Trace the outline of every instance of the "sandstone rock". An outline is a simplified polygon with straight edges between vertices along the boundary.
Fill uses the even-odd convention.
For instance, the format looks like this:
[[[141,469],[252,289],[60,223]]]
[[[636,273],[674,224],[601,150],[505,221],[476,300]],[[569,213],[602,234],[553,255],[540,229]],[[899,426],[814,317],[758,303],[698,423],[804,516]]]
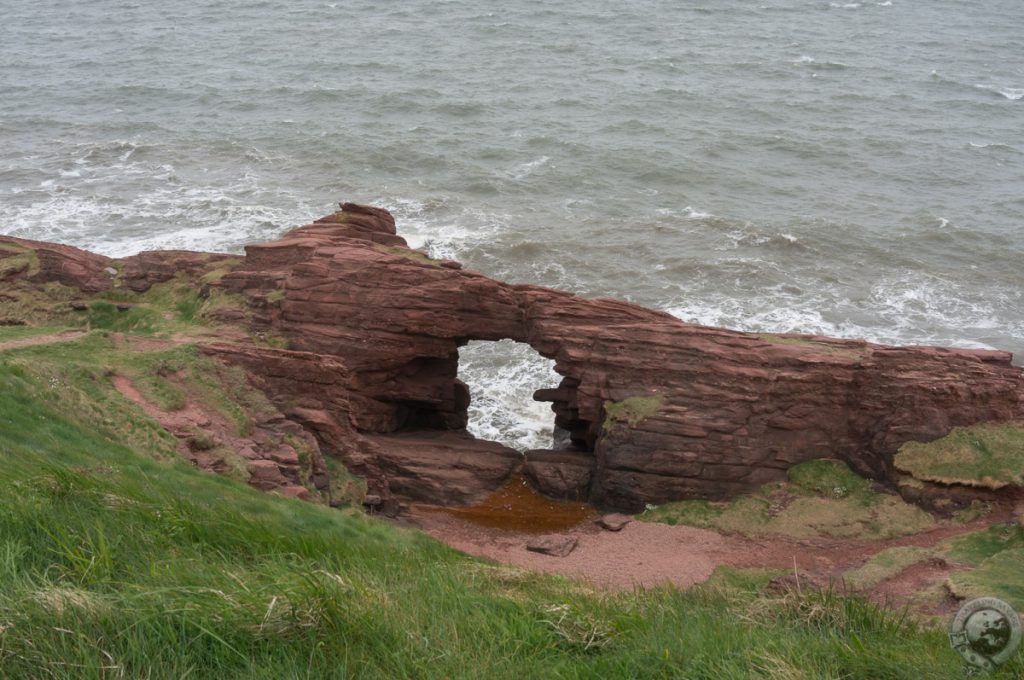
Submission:
[[[626,515],[615,513],[611,513],[603,515],[594,521],[597,525],[606,530],[616,532],[620,531],[628,524],[632,522],[632,518]]]
[[[273,490],[277,493],[283,496],[293,498],[298,498],[302,500],[309,500],[311,496],[308,489],[299,485],[286,485]]]
[[[470,339],[510,339],[531,344],[542,355],[554,358],[563,383],[540,391],[536,397],[552,401],[556,425],[566,430],[579,455],[528,457],[525,472],[539,490],[554,497],[583,497],[604,507],[638,511],[643,505],[681,498],[722,499],[784,477],[788,467],[805,460],[838,455],[863,474],[882,480],[890,477],[892,456],[903,441],[938,437],[956,425],[1021,417],[1024,412],[1024,380],[1007,353],[933,348],[897,348],[811,336],[760,336],[686,324],[668,315],[611,299],[590,300],[534,286],[502,284],[465,269],[451,269],[398,246],[384,247],[379,237],[394,236],[394,222],[379,211],[346,204],[341,211],[289,233],[277,242],[248,248],[248,256],[220,284],[258,300],[269,281],[277,281],[283,296],[279,316],[266,321],[271,329],[290,338],[293,347],[342,360],[347,368],[350,417],[357,431],[368,434],[437,429],[459,431],[465,424],[466,389],[457,380],[458,346]],[[397,486],[407,493],[411,485],[403,480]]]
[[[687,324],[667,314],[611,299],[587,299],[537,286],[505,284],[405,247],[387,210],[344,203],[340,210],[268,243],[247,246],[245,257],[222,263],[224,276],[205,285],[241,296],[250,308],[231,310],[230,323],[247,325],[247,331],[287,338],[290,350],[221,343],[201,350],[244,367],[285,416],[314,434],[320,451],[341,460],[387,503],[395,497],[441,503],[467,503],[496,487],[521,463],[515,452],[464,436],[470,392],[457,378],[459,348],[471,340],[515,339],[554,361],[560,385],[538,385],[537,399],[551,402],[555,424],[568,440],[568,449],[528,454],[524,472],[534,486],[552,497],[585,499],[600,507],[637,512],[645,505],[686,498],[723,499],[785,477],[787,468],[807,460],[838,456],[864,476],[893,484],[893,456],[903,442],[934,440],[960,425],[1024,419],[1024,374],[1007,352],[925,347],[892,347],[816,336],[749,334]],[[39,269],[11,267],[9,276],[62,283],[89,292],[109,289],[113,280],[103,270],[114,261],[69,247],[5,238],[0,242],[35,251]],[[176,252],[143,254],[117,261],[124,281],[138,291],[179,271],[203,272],[212,256]]]
[[[423,431],[386,435],[374,435],[365,437],[376,449],[375,456],[393,494],[413,500],[446,505],[463,505],[478,501],[501,486],[521,465],[521,455],[517,451],[493,442],[475,439],[467,434],[441,431]]]
[[[19,249],[27,249],[33,252],[37,261],[37,270],[33,272],[30,268],[14,273],[23,275],[30,281],[40,283],[55,282],[87,292],[98,292],[108,290],[112,287],[112,279],[105,271],[111,259],[69,246],[4,236],[0,236],[0,249],[5,243]]]
[[[544,536],[533,539],[526,544],[526,549],[530,551],[550,555],[556,557],[564,557],[571,553],[576,547],[578,543],[578,539],[571,537],[554,535],[552,536]]]
[[[568,450],[555,451],[549,450],[531,450],[526,452],[523,473],[534,488],[544,495],[554,499],[578,501],[588,499],[590,487],[596,460],[590,453]]]
[[[136,292],[144,292],[155,284],[169,281],[179,275],[184,275],[196,282],[200,275],[221,265],[225,265],[236,259],[234,256],[186,251],[146,251],[126,259],[121,273],[126,287]]]
[[[291,480],[284,476],[276,463],[270,460],[264,459],[259,459],[248,462],[247,466],[250,474],[249,484],[257,488],[268,491],[281,489],[287,487],[292,486]]]

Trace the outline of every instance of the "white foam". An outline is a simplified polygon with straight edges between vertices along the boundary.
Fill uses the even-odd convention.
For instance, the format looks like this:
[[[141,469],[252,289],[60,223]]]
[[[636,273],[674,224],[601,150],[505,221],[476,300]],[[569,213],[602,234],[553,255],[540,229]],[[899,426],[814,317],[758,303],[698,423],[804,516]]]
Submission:
[[[551,159],[547,156],[542,156],[535,159],[517,166],[510,174],[513,179],[518,180],[524,179],[533,173],[537,169],[547,164]]]
[[[690,206],[686,206],[682,212],[682,216],[692,219],[698,220],[701,219],[709,219],[714,217],[713,214],[696,209]]]
[[[1014,101],[1024,99],[1024,88],[1001,87],[985,84],[975,84],[974,87],[980,89],[995,93],[1009,100]]]
[[[560,383],[560,376],[553,371],[554,361],[543,358],[527,345],[507,340],[496,342],[472,342],[460,350],[459,377],[470,387],[469,431],[477,437],[499,442],[520,450],[551,447],[553,433],[554,416],[549,403],[533,401],[532,394],[536,389],[554,387]]]
[[[957,282],[933,274],[905,271],[884,276],[853,300],[845,298],[849,291],[839,288],[803,286],[805,292],[790,294],[781,286],[771,287],[755,295],[731,297],[719,292],[688,296],[664,307],[665,311],[687,322],[752,332],[817,334],[843,338],[860,339],[886,344],[921,344],[962,347],[990,347],[983,339],[997,334],[1024,339],[1024,321],[1007,316],[1006,310],[1014,307],[1013,300],[966,297]],[[821,310],[829,310],[831,318],[825,318]]]
[[[462,259],[461,255],[468,249],[490,240],[496,232],[505,229],[512,220],[510,216],[464,207],[453,212],[445,199],[428,202],[400,197],[387,196],[374,199],[370,203],[388,208],[401,226],[400,233],[412,247],[425,250],[430,256],[439,259]]]

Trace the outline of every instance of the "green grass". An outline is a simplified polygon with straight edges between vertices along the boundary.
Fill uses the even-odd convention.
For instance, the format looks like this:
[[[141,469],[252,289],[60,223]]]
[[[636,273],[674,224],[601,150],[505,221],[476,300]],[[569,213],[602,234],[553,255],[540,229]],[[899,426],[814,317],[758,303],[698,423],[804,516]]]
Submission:
[[[1019,524],[997,524],[983,530],[971,533],[957,538],[950,542],[947,551],[947,556],[952,560],[966,565],[977,566],[986,560],[1005,551],[1024,549],[1024,528]],[[1021,577],[1024,578],[1024,569],[1021,569]]]
[[[112,439],[129,446],[144,442],[141,448],[164,460],[178,457],[178,440],[148,417],[141,408],[121,395],[110,380],[113,374],[127,377],[148,402],[167,412],[182,410],[191,399],[209,413],[217,413],[233,427],[234,434],[244,438],[253,434],[255,423],[274,418],[278,411],[262,393],[249,387],[244,369],[224,364],[200,353],[194,345],[185,344],[154,351],[118,351],[108,333],[95,331],[79,340],[62,344],[36,346],[10,351],[6,355],[10,364],[24,369],[40,384],[50,385],[49,399],[68,413],[89,422]],[[217,441],[205,430],[196,430],[187,439],[194,448],[208,451],[227,465],[226,475],[243,482],[249,479],[248,465],[238,451]],[[317,500],[327,501],[315,489],[311,477],[311,453],[301,438],[286,436],[275,444],[288,443],[299,453],[302,480]],[[352,477],[338,464],[338,499],[357,503],[364,492],[356,485],[345,485]]]
[[[611,594],[594,591],[573,581],[480,562],[445,548],[422,534],[366,518],[360,514],[267,495],[176,461],[158,462],[146,451],[134,451],[54,401],[50,387],[14,357],[0,356],[0,566],[0,668],[5,678],[575,678],[961,678],[961,664],[941,630],[920,629],[898,615],[856,599],[829,593],[771,598],[757,594],[765,574],[720,573],[710,584],[684,593],[668,589]],[[1024,671],[1020,656],[992,677],[1013,677]]]
[[[996,597],[1004,600],[1019,612],[1024,610],[1024,547],[1002,551],[982,561],[975,569],[951,574],[948,580],[948,588],[957,598],[972,599],[985,596]]]
[[[960,484],[998,489],[1009,485],[1024,486],[1024,427],[1014,424],[984,424],[975,426],[955,428],[948,436],[927,443],[909,442],[901,446],[894,460],[896,467],[922,480],[950,484]]]
[[[0,343],[8,341],[18,340],[57,333],[64,330],[68,330],[67,326],[46,326],[24,325],[15,325],[13,326],[0,326]]]
[[[370,247],[380,252],[401,257],[424,264],[428,264],[434,266],[439,266],[439,262],[424,252],[414,249],[395,246],[390,246],[379,244],[374,244]]]
[[[604,423],[605,431],[609,433],[616,423],[625,422],[632,428],[644,420],[656,414],[663,404],[664,400],[663,396],[654,396],[648,397],[634,396],[618,401],[604,401],[604,408],[606,416]]]
[[[639,519],[675,525],[680,524],[750,535],[780,534],[797,538],[830,537],[890,538],[926,530],[935,525],[935,520],[925,512],[894,495],[873,492],[869,482],[852,471],[843,462],[832,460],[813,460],[798,465],[788,470],[788,482],[768,484],[753,494],[722,503],[694,500],[666,503],[648,510]]]
[[[938,554],[937,549],[914,546],[903,546],[885,549],[876,554],[861,566],[844,574],[845,581],[852,587],[858,589],[870,588],[898,574],[908,567]]]
[[[3,242],[0,245],[0,280],[15,274],[28,276],[38,272],[39,266],[38,257],[34,250],[13,243]]]
[[[758,334],[758,339],[773,344],[802,347],[807,349],[849,358],[862,358],[870,354],[870,349],[841,346],[797,335]]]

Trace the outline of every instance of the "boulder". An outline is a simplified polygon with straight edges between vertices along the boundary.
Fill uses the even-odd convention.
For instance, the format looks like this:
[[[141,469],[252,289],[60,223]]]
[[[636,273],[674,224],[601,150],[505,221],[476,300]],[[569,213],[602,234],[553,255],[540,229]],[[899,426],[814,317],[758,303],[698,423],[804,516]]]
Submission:
[[[606,530],[616,532],[620,531],[628,524],[632,521],[632,517],[618,513],[612,513],[599,516],[594,523]]]
[[[552,535],[538,537],[529,541],[526,545],[527,550],[556,557],[564,557],[571,553],[577,546],[578,542],[576,538],[568,536]]]

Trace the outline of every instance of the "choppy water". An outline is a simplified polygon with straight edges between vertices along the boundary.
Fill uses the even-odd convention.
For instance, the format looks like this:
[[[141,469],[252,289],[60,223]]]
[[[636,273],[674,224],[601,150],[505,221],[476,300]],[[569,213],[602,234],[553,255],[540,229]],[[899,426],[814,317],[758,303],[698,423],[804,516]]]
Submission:
[[[0,232],[71,243],[115,255],[162,247],[234,250],[328,211],[337,199],[389,206],[412,242],[501,279],[542,283],[592,295],[618,296],[698,322],[759,331],[804,331],[890,342],[996,347],[1024,353],[1024,7],[1018,0],[838,2],[797,0],[748,0],[547,3],[539,0],[406,2],[167,0],[161,3],[0,0]],[[478,398],[475,428],[530,446],[550,415],[528,403],[531,390],[552,380],[543,361],[510,368],[498,345],[468,350],[466,380],[497,390]]]

